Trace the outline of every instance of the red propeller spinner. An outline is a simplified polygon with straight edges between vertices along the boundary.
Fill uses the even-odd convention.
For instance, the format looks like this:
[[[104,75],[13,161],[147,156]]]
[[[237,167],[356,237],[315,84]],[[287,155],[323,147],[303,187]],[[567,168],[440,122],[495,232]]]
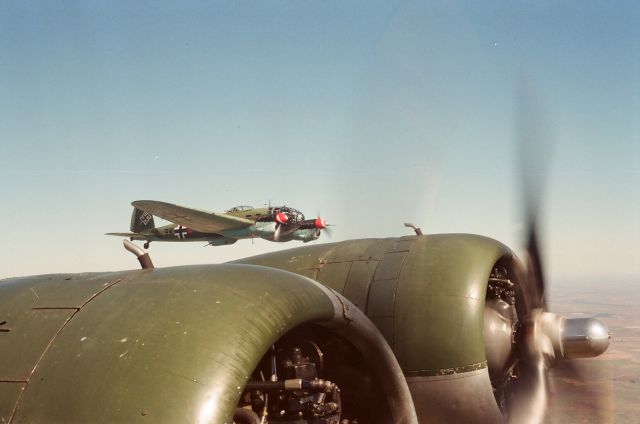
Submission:
[[[314,227],[317,229],[324,229],[327,227],[327,223],[324,219],[320,218],[316,218],[314,222]]]
[[[285,224],[288,220],[289,219],[287,215],[288,214],[286,214],[282,212],[278,212],[275,217],[275,221],[280,224]]]

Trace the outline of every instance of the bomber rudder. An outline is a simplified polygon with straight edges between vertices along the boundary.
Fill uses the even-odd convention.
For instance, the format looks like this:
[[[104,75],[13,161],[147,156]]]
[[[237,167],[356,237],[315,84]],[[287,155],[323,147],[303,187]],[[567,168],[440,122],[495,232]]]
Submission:
[[[130,228],[130,231],[136,233],[140,233],[146,230],[155,228],[153,216],[149,213],[135,207],[132,213]]]

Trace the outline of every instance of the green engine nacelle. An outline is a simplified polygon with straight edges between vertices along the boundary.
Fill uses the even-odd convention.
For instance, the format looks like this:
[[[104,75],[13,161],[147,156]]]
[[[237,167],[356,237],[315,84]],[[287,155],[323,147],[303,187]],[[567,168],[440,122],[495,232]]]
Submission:
[[[369,362],[374,376],[379,381],[394,422],[417,422],[407,385],[388,345],[366,317],[341,296],[306,278],[279,270],[249,265],[209,265],[98,274],[49,275],[0,281],[0,353],[0,421],[13,423],[164,422],[231,423],[243,388],[265,353],[288,331],[303,324],[324,326],[329,334],[347,340]]]
[[[371,408],[375,422],[497,422],[504,420],[492,390],[483,335],[485,300],[490,274],[497,263],[515,264],[511,250],[489,238],[458,234],[358,240],[302,247],[250,258],[234,264],[194,266],[111,273],[39,276],[0,281],[0,422],[23,423],[58,422],[231,422],[248,380],[254,379],[273,345],[297,334],[304,343],[339,347],[325,356],[328,373],[343,388],[343,400],[361,402],[360,408]],[[359,368],[355,373],[339,361],[343,360]]]
[[[362,310],[376,325],[390,344],[409,383],[420,420],[431,418],[435,422],[498,422],[504,419],[495,398],[487,367],[484,334],[485,297],[491,272],[498,262],[517,265],[512,252],[502,244],[486,237],[464,234],[442,234],[383,239],[366,239],[311,246],[248,258],[239,262],[275,267],[308,276],[341,293]]]
[[[489,276],[495,264],[501,259],[512,256],[512,252],[505,246],[489,238],[463,234],[450,234],[381,239],[366,239],[298,248],[236,261],[278,268],[307,276],[341,293],[362,310],[376,324],[392,347],[405,373],[409,376],[443,374],[451,370],[468,371],[486,366],[483,332],[483,318],[485,297]]]

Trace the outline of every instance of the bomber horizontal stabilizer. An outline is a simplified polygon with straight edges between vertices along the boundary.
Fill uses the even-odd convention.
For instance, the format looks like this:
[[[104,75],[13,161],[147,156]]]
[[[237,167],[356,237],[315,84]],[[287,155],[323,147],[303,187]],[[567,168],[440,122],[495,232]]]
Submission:
[[[110,235],[114,236],[127,237],[134,240],[147,240],[147,237],[138,233],[126,232],[121,232],[123,233],[117,232],[114,232],[110,233],[105,233],[105,235]]]

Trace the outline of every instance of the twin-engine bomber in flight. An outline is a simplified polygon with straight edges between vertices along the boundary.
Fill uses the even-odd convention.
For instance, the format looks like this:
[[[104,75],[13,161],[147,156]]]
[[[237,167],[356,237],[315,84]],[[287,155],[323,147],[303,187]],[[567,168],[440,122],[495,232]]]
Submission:
[[[269,241],[282,242],[297,240],[307,242],[319,239],[322,230],[327,231],[328,224],[323,218],[308,219],[296,209],[285,206],[254,208],[250,206],[238,206],[221,213],[209,212],[159,201],[142,200],[132,202],[133,210],[131,220],[130,233],[106,233],[110,235],[128,237],[132,240],[145,240],[144,248],[148,248],[151,241],[204,241],[213,246],[233,244],[239,239],[254,238],[258,237]],[[165,226],[155,227],[153,215],[175,223]]]

